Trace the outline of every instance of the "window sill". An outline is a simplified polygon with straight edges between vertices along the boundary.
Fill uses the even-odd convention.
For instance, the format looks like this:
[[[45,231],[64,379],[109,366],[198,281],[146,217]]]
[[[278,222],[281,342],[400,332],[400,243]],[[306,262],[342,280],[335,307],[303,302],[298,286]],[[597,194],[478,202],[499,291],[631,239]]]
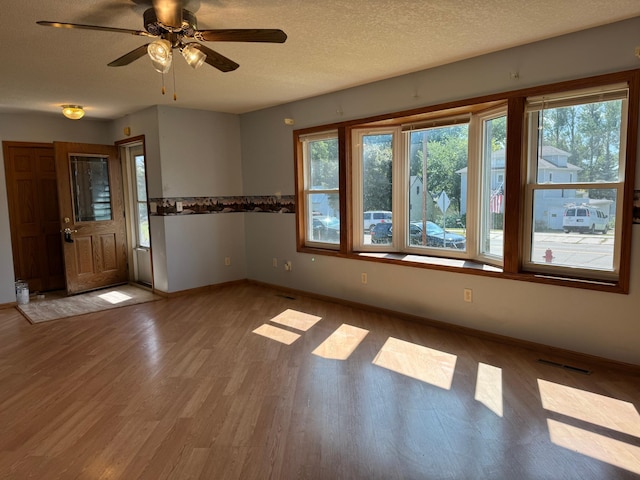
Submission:
[[[364,261],[368,261],[435,270],[464,274],[486,276],[503,279],[567,287],[601,291],[606,292],[624,294],[629,293],[617,282],[609,282],[591,279],[573,278],[530,272],[518,272],[514,273],[504,272],[502,268],[469,260],[435,257],[399,253],[377,252],[355,252],[347,253],[318,248],[302,247],[298,252],[319,255],[325,255]]]
[[[468,269],[486,272],[503,273],[501,268],[468,260],[418,255],[413,254],[368,252],[353,253],[356,258],[382,260],[388,260],[392,263],[396,263],[407,264],[411,266],[425,266],[431,268],[435,268],[442,267],[448,270],[455,269],[453,270]]]

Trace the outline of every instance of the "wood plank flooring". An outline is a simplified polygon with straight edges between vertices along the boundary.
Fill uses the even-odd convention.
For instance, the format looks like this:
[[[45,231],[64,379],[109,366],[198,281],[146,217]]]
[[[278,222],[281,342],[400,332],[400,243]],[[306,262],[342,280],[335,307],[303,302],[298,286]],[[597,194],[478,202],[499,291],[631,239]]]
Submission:
[[[594,371],[588,376],[537,362],[541,354],[337,304],[299,296],[288,298],[272,288],[245,283],[220,289],[30,326],[15,309],[0,310],[0,479],[582,479],[640,479],[640,378],[594,365],[577,365]]]

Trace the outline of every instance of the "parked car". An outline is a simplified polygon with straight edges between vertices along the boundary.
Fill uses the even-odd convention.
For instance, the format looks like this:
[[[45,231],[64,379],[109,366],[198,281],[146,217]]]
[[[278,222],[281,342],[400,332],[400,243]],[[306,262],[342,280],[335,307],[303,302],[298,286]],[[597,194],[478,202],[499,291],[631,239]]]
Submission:
[[[364,222],[363,226],[365,231],[370,232],[372,228],[376,225],[380,223],[392,223],[392,211],[365,211],[364,214]]]
[[[462,250],[466,249],[466,239],[464,236],[444,230],[436,224],[427,220],[426,243],[426,247],[447,248]],[[372,244],[392,244],[393,228],[392,223],[379,223],[371,231],[371,240]],[[422,230],[422,222],[413,222],[409,225],[410,229],[410,245],[423,245]]]
[[[603,212],[597,208],[586,205],[574,206],[565,208],[563,219],[563,229],[566,234],[573,231],[594,233],[598,231],[604,234],[608,232],[609,226],[608,216]]]
[[[371,235],[371,244],[392,244],[392,236],[393,230],[391,222],[377,223],[370,231]]]
[[[312,234],[312,240],[327,242],[339,242],[340,236],[340,223],[338,218],[334,217],[313,217]]]
[[[466,238],[461,235],[447,231],[431,221],[426,221],[426,246],[430,247],[445,248],[449,248],[461,250],[465,250],[466,246]],[[423,245],[423,222],[412,222],[410,225],[410,241],[411,245]]]

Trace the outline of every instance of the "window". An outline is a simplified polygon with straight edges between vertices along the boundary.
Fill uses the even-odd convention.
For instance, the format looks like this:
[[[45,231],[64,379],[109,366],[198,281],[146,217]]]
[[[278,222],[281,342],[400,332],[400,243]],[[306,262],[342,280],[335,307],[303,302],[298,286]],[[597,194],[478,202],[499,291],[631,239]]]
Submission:
[[[502,265],[504,237],[504,201],[506,190],[504,179],[506,171],[506,143],[507,139],[506,122],[506,106],[502,106],[497,109],[493,109],[478,116],[481,140],[479,144],[481,155],[479,160],[481,169],[479,202],[477,202],[480,208],[478,233],[479,237],[478,248],[478,258],[495,265]]]
[[[394,203],[393,194],[394,168],[399,167],[394,160],[397,156],[398,137],[399,129],[380,129],[378,130],[358,131],[353,137],[354,174],[353,193],[353,219],[363,219],[354,226],[355,245],[359,248],[367,244],[371,248],[378,248],[371,242],[371,237],[375,232],[377,225],[392,224],[394,219]],[[388,234],[384,242],[375,242],[377,246],[379,243],[390,244],[392,231],[386,230]]]
[[[391,263],[621,293],[629,292],[631,231],[623,226],[631,223],[634,171],[636,160],[640,74],[638,70],[537,87],[405,112],[346,122],[332,127],[336,130],[318,134],[322,127],[293,132],[297,140],[296,159],[298,194],[298,250],[336,255],[359,260]],[[314,232],[314,223],[321,233]]]
[[[354,229],[354,249],[360,251],[404,252],[422,255],[445,256],[456,258],[481,258],[489,263],[502,264],[502,201],[505,189],[502,181],[505,170],[506,118],[506,103],[478,114],[467,113],[451,115],[445,110],[440,117],[414,123],[407,123],[395,128],[353,129],[353,218],[364,218],[363,231]],[[367,208],[387,209],[388,219],[374,220],[373,215],[382,215],[382,211],[368,211]],[[480,176],[484,184],[479,187]]]
[[[137,216],[137,235],[139,247],[146,248],[150,248],[149,217],[147,201],[145,162],[144,155],[138,154],[134,156],[135,179],[136,185],[135,192],[136,196],[135,200]]]
[[[336,130],[307,136],[301,139],[302,143],[304,166],[304,177],[305,245],[311,245],[315,244],[331,248],[338,248],[340,241],[340,210],[338,136]]]
[[[461,172],[467,169],[469,157],[469,115],[463,115],[462,117],[442,119],[427,126],[408,125],[404,127],[406,148],[403,156],[407,173],[404,180],[424,186],[421,196],[417,197],[410,194],[407,200],[412,207],[407,214],[403,216],[403,232],[408,232],[404,242],[408,249],[423,253],[430,251],[435,254],[439,250],[450,250],[449,254],[454,256],[466,251],[466,239],[462,232],[464,225],[464,215],[467,209],[467,182],[462,182]]]
[[[82,222],[105,221],[112,221],[110,185],[108,162],[108,157],[90,156],[81,156],[71,155],[70,160],[73,200],[73,209],[76,223]]]
[[[572,276],[588,276],[593,278],[614,279],[618,277],[620,257],[620,229],[622,208],[619,203],[624,197],[626,121],[628,90],[626,85],[612,85],[589,90],[565,92],[547,97],[532,97],[527,99],[527,116],[529,136],[527,198],[531,221],[528,227],[525,267],[533,271],[560,271]],[[543,172],[547,172],[548,181],[539,181],[547,178]]]

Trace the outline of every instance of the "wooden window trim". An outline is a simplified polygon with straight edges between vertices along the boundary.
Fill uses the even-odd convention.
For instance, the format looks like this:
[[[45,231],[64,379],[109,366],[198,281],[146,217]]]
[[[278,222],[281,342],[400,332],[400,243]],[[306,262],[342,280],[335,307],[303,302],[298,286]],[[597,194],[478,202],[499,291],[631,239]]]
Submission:
[[[629,293],[631,266],[632,211],[637,154],[639,105],[640,99],[640,68],[608,74],[566,81],[427,106],[419,108],[297,130],[293,132],[296,193],[297,202],[304,198],[302,190],[304,186],[302,149],[299,136],[330,129],[339,130],[340,177],[341,242],[339,251],[305,246],[305,205],[297,203],[296,213],[296,243],[298,252],[316,255],[321,255],[467,274],[624,294]],[[351,129],[367,125],[374,126],[393,125],[437,116],[437,112],[473,109],[480,104],[485,108],[493,103],[506,101],[508,105],[506,159],[507,173],[505,183],[507,192],[521,192],[516,195],[505,195],[504,242],[504,268],[500,269],[474,261],[402,254],[379,254],[354,252],[352,231],[353,219],[350,204],[351,153],[348,147],[351,143]],[[620,264],[618,280],[609,282],[581,277],[563,277],[522,271],[524,185],[525,181],[525,106],[526,98],[623,82],[629,87],[626,145],[625,179],[620,249]]]

